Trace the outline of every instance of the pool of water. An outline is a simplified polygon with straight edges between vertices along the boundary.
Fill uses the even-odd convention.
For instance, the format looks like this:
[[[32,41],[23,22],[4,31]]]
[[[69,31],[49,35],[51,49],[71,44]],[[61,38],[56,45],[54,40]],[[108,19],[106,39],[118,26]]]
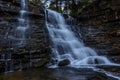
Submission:
[[[91,68],[78,68],[80,69],[76,68],[66,67],[62,67],[60,68],[51,69],[47,68],[42,68],[32,69],[20,71],[9,73],[1,73],[0,76],[0,80],[97,80],[95,79],[100,80],[118,80],[111,77],[109,77],[104,74],[102,74],[92,70]],[[94,75],[98,74],[97,75],[97,76]]]

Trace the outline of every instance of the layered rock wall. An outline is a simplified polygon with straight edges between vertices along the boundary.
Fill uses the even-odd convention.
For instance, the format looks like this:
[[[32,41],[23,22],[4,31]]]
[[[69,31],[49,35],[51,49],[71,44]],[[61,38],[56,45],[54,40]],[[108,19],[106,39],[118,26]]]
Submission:
[[[93,2],[93,3],[89,5],[84,7],[81,11],[81,14],[80,12],[77,20],[81,30],[81,32],[83,36],[84,41],[86,44],[86,45],[91,47],[96,50],[99,54],[99,55],[103,55],[108,57],[113,61],[117,63],[120,63],[120,1],[118,0],[95,0],[95,2]]]
[[[1,0],[0,3],[0,72],[5,72],[18,70],[25,69],[32,67],[38,67],[47,66],[47,65],[50,61],[50,57],[49,40],[48,33],[45,26],[44,21],[44,12],[40,6],[36,5],[34,5],[34,3],[28,1],[28,10],[25,15],[28,16],[29,20],[29,29],[27,29],[25,33],[26,37],[26,42],[25,46],[19,47],[19,45],[17,45],[17,41],[14,37],[12,40],[9,36],[11,36],[15,35],[15,28],[18,27],[19,22],[18,21],[18,17],[19,19],[21,7],[20,0]]]

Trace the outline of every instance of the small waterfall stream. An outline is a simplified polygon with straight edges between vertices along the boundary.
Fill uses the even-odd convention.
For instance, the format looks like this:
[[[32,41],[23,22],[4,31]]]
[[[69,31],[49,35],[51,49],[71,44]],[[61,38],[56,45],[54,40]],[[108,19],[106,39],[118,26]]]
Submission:
[[[20,47],[24,46],[26,43],[26,34],[25,34],[27,29],[29,28],[29,22],[28,18],[26,14],[27,10],[27,7],[26,0],[21,0],[21,4],[20,17],[18,18],[19,24],[17,28],[16,29],[16,35],[19,40],[19,43],[17,45]],[[20,64],[19,65],[20,68],[18,69],[20,70],[24,69],[22,67],[22,62],[20,58],[19,60]]]
[[[64,59],[68,59],[71,63],[70,65],[72,66],[79,65],[89,65],[89,64],[91,65],[98,64],[96,65],[101,64],[99,65],[106,64],[111,64],[111,63],[107,58],[103,56],[99,56],[95,51],[96,50],[94,50],[89,47],[84,46],[84,43],[76,37],[74,32],[70,29],[70,25],[68,24],[66,24],[64,17],[59,13],[56,12],[52,10],[47,9],[46,14],[46,25],[49,32],[50,37],[53,43],[52,48],[53,54],[53,58],[57,59],[59,61],[57,62],[64,60]]]
[[[21,10],[19,11],[18,26],[14,28],[16,29],[12,30],[14,31],[13,34],[11,34],[7,33],[9,41],[10,40],[14,42],[12,43],[8,44],[13,46],[10,47],[10,50],[13,50],[15,48],[24,47],[26,44],[26,31],[29,27],[29,20],[27,14],[26,16],[27,12],[27,5],[26,0],[21,0],[20,5],[21,3]],[[5,61],[5,72],[13,72],[14,70],[13,60],[12,57],[12,52],[7,52],[0,55],[0,60]],[[22,61],[23,60],[19,59],[19,70],[22,70]],[[30,66],[32,64],[30,60]]]
[[[21,0],[21,4],[20,17],[18,18],[19,24],[17,28],[16,29],[16,35],[20,41],[18,44],[20,46],[21,46],[25,45],[26,41],[25,31],[26,33],[26,31],[29,27],[29,21],[27,16],[26,15],[26,11],[27,13],[26,8],[27,10],[26,0]]]
[[[14,40],[13,45],[16,47],[23,47],[26,43],[26,31],[29,27],[29,20],[27,14],[27,7],[26,0],[21,0],[21,4],[20,2],[21,6],[21,10],[19,12],[18,24],[19,25],[15,28],[14,33],[13,35],[9,35],[8,38]]]

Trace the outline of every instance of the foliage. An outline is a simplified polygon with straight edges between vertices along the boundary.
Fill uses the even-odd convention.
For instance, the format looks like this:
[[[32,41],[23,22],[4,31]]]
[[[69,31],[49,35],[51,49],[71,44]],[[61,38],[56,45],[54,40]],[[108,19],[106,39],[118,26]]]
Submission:
[[[47,3],[48,4],[49,1],[50,3],[50,4],[49,8],[57,11],[64,14],[68,14],[75,17],[78,15],[83,7],[88,5],[92,3],[94,0],[31,0],[33,3],[38,4],[45,7],[47,6],[48,7]]]

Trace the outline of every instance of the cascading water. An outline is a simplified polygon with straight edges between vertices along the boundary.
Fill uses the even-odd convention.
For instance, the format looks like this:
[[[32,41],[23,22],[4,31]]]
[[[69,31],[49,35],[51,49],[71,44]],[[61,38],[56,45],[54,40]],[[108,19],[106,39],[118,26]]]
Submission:
[[[25,34],[27,29],[29,28],[29,20],[27,14],[26,16],[27,11],[27,7],[26,0],[21,0],[21,4],[20,17],[18,18],[19,24],[17,28],[16,29],[16,34],[18,38],[20,41],[18,44],[19,47],[21,47],[25,45],[26,43],[26,34]],[[19,62],[20,62],[19,68],[20,67],[19,71],[20,70],[22,70],[22,62],[20,58]],[[31,60],[30,63],[31,65]]]
[[[13,40],[13,44],[9,44],[14,46],[10,47],[11,50],[15,48],[13,47],[18,48],[16,47],[21,47],[25,46],[26,42],[26,31],[29,27],[29,22],[27,14],[26,16],[27,12],[27,7],[26,0],[21,0],[21,10],[19,12],[20,14],[18,20],[18,25],[14,30],[13,34],[12,35],[7,33],[8,37],[8,39]],[[12,53],[11,52],[9,53],[4,53],[0,55],[0,60],[5,61],[5,72],[13,72],[14,70],[13,65],[14,67],[12,57]],[[22,62],[20,58],[19,61],[19,70],[22,70]],[[32,64],[30,60],[30,66]]]
[[[21,0],[21,7],[22,9],[20,11],[20,17],[18,18],[19,24],[17,28],[16,29],[16,33],[17,37],[21,40],[20,41],[18,45],[23,46],[26,42],[26,36],[25,35],[26,29],[30,28],[29,27],[29,21],[27,16],[26,15],[27,10],[26,12],[27,7],[26,4],[26,0]]]
[[[27,9],[26,0],[21,0],[21,10],[19,11],[20,15],[18,19],[18,25],[15,29],[15,33],[12,35],[7,37],[13,40],[16,40],[14,42],[14,46],[19,47],[21,47],[25,45],[26,43],[26,31],[29,27],[29,22],[27,14],[26,16],[27,12]],[[15,44],[15,42],[16,42],[16,43]]]
[[[54,58],[58,60],[58,62],[63,60],[66,59],[70,59],[68,60],[72,63],[69,65],[73,66],[78,65],[100,64],[102,65],[103,64],[111,64],[111,63],[106,57],[102,56],[98,56],[96,52],[92,49],[88,47],[84,46],[84,43],[76,37],[73,31],[71,30],[69,25],[65,23],[65,20],[61,14],[54,11],[48,9],[47,11],[46,9],[46,25],[49,32],[50,37],[52,42],[53,42],[52,49],[54,55],[53,59]]]

